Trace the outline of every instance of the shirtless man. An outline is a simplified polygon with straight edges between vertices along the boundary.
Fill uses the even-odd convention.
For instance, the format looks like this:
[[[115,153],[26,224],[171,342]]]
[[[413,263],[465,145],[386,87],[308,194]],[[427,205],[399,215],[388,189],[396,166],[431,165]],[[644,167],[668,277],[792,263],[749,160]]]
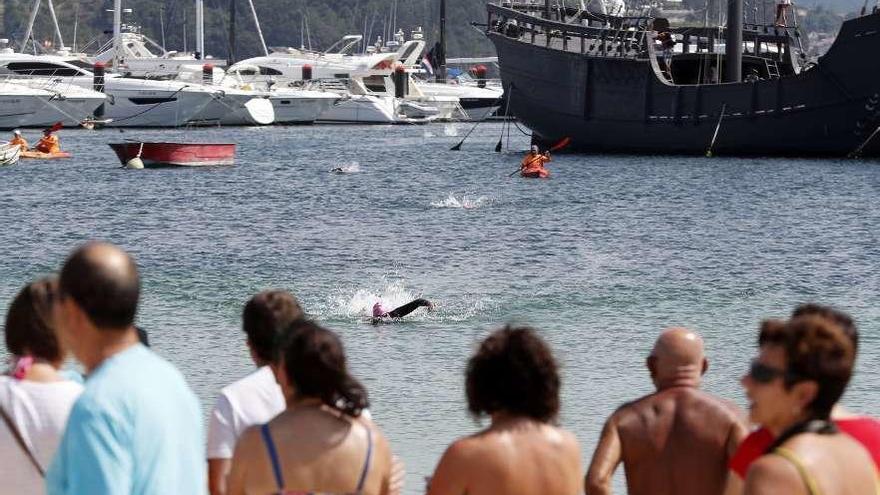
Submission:
[[[699,390],[702,376],[709,366],[703,352],[703,342],[698,334],[683,328],[671,328],[661,334],[647,360],[647,365],[657,392],[621,406],[607,421],[584,482],[587,495],[602,495],[611,493],[611,481],[613,473],[620,462],[624,463],[629,495],[660,495],[719,494],[724,490],[727,477],[727,462],[747,432],[741,411],[734,405]]]

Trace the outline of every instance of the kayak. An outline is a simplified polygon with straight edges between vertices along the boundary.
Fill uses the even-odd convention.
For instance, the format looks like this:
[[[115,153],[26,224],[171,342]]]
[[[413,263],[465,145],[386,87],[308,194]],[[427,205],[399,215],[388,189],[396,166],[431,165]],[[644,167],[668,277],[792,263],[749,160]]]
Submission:
[[[549,178],[550,174],[548,170],[543,168],[539,170],[531,170],[527,172],[525,171],[521,172],[521,176],[525,178]]]
[[[70,158],[72,155],[68,152],[62,152],[46,153],[38,151],[25,151],[20,153],[20,158],[27,159],[59,159]]]

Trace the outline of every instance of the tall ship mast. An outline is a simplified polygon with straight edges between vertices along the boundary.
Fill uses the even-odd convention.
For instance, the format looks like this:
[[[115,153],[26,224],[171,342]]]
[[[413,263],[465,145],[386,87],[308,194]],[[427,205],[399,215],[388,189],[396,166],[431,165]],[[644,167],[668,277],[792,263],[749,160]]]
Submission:
[[[568,137],[574,149],[591,152],[746,155],[833,156],[880,155],[880,13],[867,14],[844,22],[832,47],[815,62],[807,63],[801,54],[797,27],[743,22],[742,0],[730,0],[727,27],[673,26],[663,17],[610,15],[550,4],[548,0],[544,4],[518,3],[489,4],[486,34],[496,47],[503,84],[512,112],[533,131],[533,140],[550,144]]]

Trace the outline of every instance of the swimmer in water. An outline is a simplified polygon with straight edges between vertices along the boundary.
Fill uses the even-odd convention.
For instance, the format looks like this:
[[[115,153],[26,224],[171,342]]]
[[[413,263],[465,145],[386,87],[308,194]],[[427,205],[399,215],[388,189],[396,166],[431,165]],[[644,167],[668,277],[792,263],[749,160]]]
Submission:
[[[390,311],[388,311],[383,307],[380,301],[377,301],[372,308],[372,315],[371,322],[374,324],[391,321],[393,319],[400,318],[409,314],[422,306],[426,307],[428,311],[434,311],[434,304],[424,298],[419,298]]]

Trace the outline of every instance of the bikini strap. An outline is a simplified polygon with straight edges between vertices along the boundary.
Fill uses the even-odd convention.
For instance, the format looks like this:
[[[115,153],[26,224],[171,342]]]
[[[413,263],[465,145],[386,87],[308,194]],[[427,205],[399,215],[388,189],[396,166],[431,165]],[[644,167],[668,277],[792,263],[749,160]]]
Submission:
[[[367,453],[366,457],[360,478],[358,482],[356,490],[356,494],[360,495],[363,489],[363,486],[366,480],[369,470],[371,462],[372,452],[373,445],[372,440],[371,428],[367,426],[367,439],[368,443],[367,448]]]
[[[260,425],[261,434],[271,462],[276,483],[278,487],[279,493],[283,493],[284,483],[279,460],[274,442],[271,436],[268,423]]]
[[[778,447],[772,452],[786,459],[794,465],[805,484],[809,495],[821,495],[821,492],[816,481],[809,473],[800,458],[792,451],[783,447]]]

